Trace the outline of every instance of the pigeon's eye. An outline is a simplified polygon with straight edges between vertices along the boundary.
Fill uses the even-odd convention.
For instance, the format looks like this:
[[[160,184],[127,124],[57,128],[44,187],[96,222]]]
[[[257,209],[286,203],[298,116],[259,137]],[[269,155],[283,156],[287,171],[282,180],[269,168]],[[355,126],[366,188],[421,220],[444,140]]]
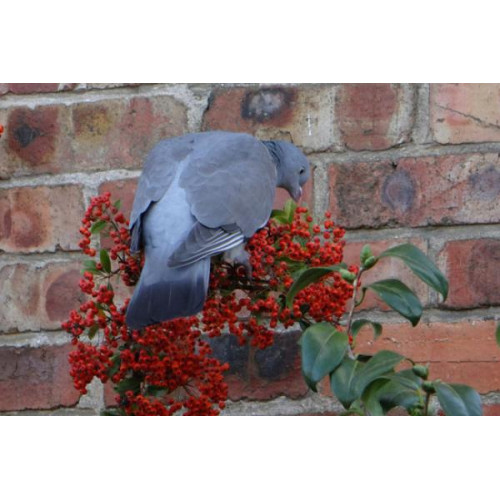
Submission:
[[[300,176],[301,175],[305,173],[305,168],[302,167],[299,172]]]

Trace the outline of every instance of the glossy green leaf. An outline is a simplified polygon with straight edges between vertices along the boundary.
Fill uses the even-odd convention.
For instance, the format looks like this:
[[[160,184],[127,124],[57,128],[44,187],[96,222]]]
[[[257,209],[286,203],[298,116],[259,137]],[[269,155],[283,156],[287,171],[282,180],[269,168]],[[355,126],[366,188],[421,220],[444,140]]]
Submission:
[[[122,201],[119,199],[117,200],[113,203],[113,205],[114,207],[119,210],[120,209],[122,205]]]
[[[331,324],[325,323],[317,323],[304,331],[301,338],[300,344],[302,360],[302,368],[306,381],[310,386],[317,383],[336,368],[342,361],[348,346],[348,338],[345,333],[337,331]]]
[[[355,388],[355,383],[358,371],[362,368],[363,364],[348,357],[344,357],[342,362],[330,376],[330,384],[332,391],[343,406],[348,410],[354,401],[358,399],[360,395]]]
[[[404,356],[391,351],[384,350],[377,353],[359,369],[354,384],[356,393],[361,394],[370,383],[381,376],[393,370],[396,365],[404,359]]]
[[[90,272],[94,274],[98,272],[96,265],[96,262],[93,260],[85,260],[83,263],[83,267],[81,272],[82,274],[85,272]]]
[[[95,234],[100,232],[106,227],[107,221],[102,220],[98,220],[92,225],[90,230],[91,234]]]
[[[379,399],[379,393],[384,390],[384,387],[389,383],[386,379],[378,378],[373,381],[366,389],[363,394],[362,400],[366,411],[368,415],[373,416],[383,416],[386,412],[383,407]]]
[[[134,376],[130,378],[125,378],[116,384],[115,389],[117,393],[122,395],[129,391],[136,393],[140,390],[141,380],[140,378]]]
[[[297,205],[292,199],[288,199],[285,203],[283,210],[273,210],[271,214],[271,218],[272,218],[283,224],[292,224],[294,216]]]
[[[121,358],[120,353],[115,353],[111,358],[112,364],[108,371],[108,376],[111,377],[116,374],[119,370],[121,366]]]
[[[438,400],[445,414],[449,416],[482,416],[482,408],[480,396],[475,390],[468,386],[459,384],[448,384],[441,382],[435,382],[434,385]]]
[[[422,314],[422,306],[417,296],[405,284],[398,280],[394,279],[388,279],[372,283],[366,287],[374,291],[386,304],[404,317],[408,319],[414,327],[418,323]]]
[[[89,339],[92,340],[96,334],[99,329],[99,325],[97,324],[93,324],[89,329],[87,333]]]
[[[443,296],[443,300],[446,300],[448,293],[448,282],[444,276],[434,263],[418,248],[410,244],[403,244],[389,249],[380,254],[379,258],[389,257],[393,257],[401,259],[419,278]]]
[[[381,335],[382,331],[382,326],[380,323],[371,321],[366,319],[358,319],[353,322],[351,326],[351,332],[354,338],[358,334],[361,329],[366,325],[370,325],[374,332],[374,338],[377,339]]]
[[[417,376],[410,370],[406,370],[399,372],[381,376],[369,384],[363,393],[362,398],[367,410],[372,415],[386,414],[391,409],[397,407],[403,407],[409,412],[418,406],[422,406],[422,399],[419,380]]]
[[[101,249],[100,254],[100,261],[105,272],[111,272],[111,262],[107,250],[103,249]]]
[[[326,275],[344,268],[342,265],[332,265],[334,266],[322,267],[316,267],[305,269],[299,274],[287,293],[286,302],[287,307],[291,307],[296,294],[311,284],[317,281]]]
[[[499,324],[496,329],[496,341],[498,346],[500,347],[500,324]]]

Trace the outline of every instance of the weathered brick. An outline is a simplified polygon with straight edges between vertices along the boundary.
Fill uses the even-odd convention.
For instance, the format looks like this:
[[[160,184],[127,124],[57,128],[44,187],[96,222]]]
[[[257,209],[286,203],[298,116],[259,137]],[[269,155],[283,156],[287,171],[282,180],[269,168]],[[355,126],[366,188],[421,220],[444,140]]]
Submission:
[[[158,96],[150,98],[138,97],[127,99],[114,99],[80,103],[66,106],[62,105],[39,106],[32,108],[23,107],[0,110],[0,123],[5,123],[7,139],[0,147],[0,178],[37,173],[71,172],[111,168],[127,168],[140,166],[154,144],[163,138],[184,134],[187,130],[187,118],[185,106],[169,96]]]
[[[59,329],[62,321],[67,320],[70,310],[78,307],[83,300],[83,295],[78,285],[81,278],[80,271],[81,265],[77,262],[59,262],[50,264],[36,263],[22,263],[3,266],[0,270],[0,282],[2,286],[0,290],[0,332],[35,331],[42,329]]]
[[[300,363],[300,354],[297,342],[301,332],[285,332],[276,334],[274,345],[263,350],[256,350],[248,346],[239,346],[235,337],[226,335],[211,340],[214,356],[223,362],[229,362],[230,369],[226,376],[226,381],[229,387],[229,399],[236,400],[245,398],[255,400],[268,400],[283,395],[293,398],[300,398],[308,391],[301,374]]]
[[[78,231],[84,212],[82,189],[74,185],[65,185],[52,187],[46,186],[5,189],[0,189],[0,250],[11,252],[55,251],[56,249],[69,250],[78,249],[78,242],[81,236]]]
[[[500,141],[500,109],[498,105],[500,98],[500,84],[430,84],[430,106],[431,126],[434,139],[440,143],[446,144],[450,143],[454,144],[475,142]]]
[[[111,200],[121,200],[121,206],[120,211],[122,211],[126,218],[130,217],[138,181],[138,178],[126,179],[104,182],[99,187],[99,195],[107,192],[111,192]]]
[[[439,260],[449,281],[449,298],[444,305],[444,307],[459,309],[500,304],[500,276],[498,272],[500,261],[500,239],[486,238],[475,240],[447,241],[439,255]]]
[[[347,228],[360,227],[450,225],[476,223],[492,223],[500,221],[500,207],[497,200],[500,189],[500,160],[497,154],[474,154],[470,155],[449,155],[438,157],[404,158],[396,162],[385,161],[368,163],[333,164],[330,169],[330,205],[337,223]]]
[[[71,90],[75,88],[77,84],[73,83],[9,83],[9,91],[15,94],[24,94],[41,93],[54,92],[66,90]]]
[[[457,323],[422,323],[413,328],[409,323],[384,325],[382,334],[377,341],[373,341],[373,334],[368,327],[360,332],[357,338],[357,352],[371,354],[386,349],[398,352],[418,363],[430,363],[430,379],[439,378],[446,382],[469,384],[481,393],[500,390],[500,350],[496,344],[495,337],[496,324],[492,321],[465,321]]]
[[[12,411],[30,409],[48,409],[61,406],[73,406],[78,402],[79,394],[74,388],[69,372],[68,354],[71,350],[71,346],[49,346],[34,348],[0,347],[0,411]]]
[[[0,144],[0,178],[7,178],[13,174],[54,172],[58,170],[57,164],[58,160],[57,150],[64,138],[64,133],[61,129],[61,106],[50,105],[32,108],[22,107],[0,110],[0,122],[5,125],[6,140]]]
[[[410,86],[401,84],[343,84],[337,94],[335,110],[335,117],[338,122],[342,143],[349,149],[357,151],[362,150],[383,150],[408,141],[412,126],[413,97],[414,93]]]
[[[483,412],[484,416],[500,416],[500,404],[496,404],[490,405],[488,404],[483,406]]]
[[[417,295],[424,306],[429,305],[429,288],[404,265],[400,259],[392,258],[383,258],[371,269],[365,272],[362,276],[362,286],[366,286],[378,280],[393,278],[398,279],[408,285]],[[360,265],[360,253],[362,248],[365,244],[369,244],[375,257],[391,247],[405,243],[410,243],[416,246],[427,254],[427,245],[425,241],[417,238],[409,239],[402,238],[397,240],[377,241],[347,242],[344,251],[344,262],[350,264]],[[367,309],[376,308],[384,310],[391,310],[373,291],[367,291],[361,309]]]
[[[92,167],[97,162],[113,168],[134,167],[141,166],[149,150],[160,140],[172,136],[181,135],[187,131],[187,120],[185,106],[168,96],[147,98],[143,97],[135,97],[129,101],[121,100],[103,101],[77,104],[72,109],[72,122],[75,135],[74,154],[79,164]]]
[[[202,130],[226,130],[251,133],[262,139],[278,139],[289,140],[306,151],[326,150],[335,146],[335,135],[333,114],[334,98],[334,86],[319,85],[302,87],[237,88],[219,89],[214,91],[211,96],[209,106],[203,117]]]

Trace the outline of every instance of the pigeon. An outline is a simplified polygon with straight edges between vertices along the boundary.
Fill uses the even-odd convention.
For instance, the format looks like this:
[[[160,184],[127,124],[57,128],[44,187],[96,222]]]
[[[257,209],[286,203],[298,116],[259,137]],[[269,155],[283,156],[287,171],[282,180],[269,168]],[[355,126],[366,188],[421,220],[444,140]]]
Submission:
[[[208,290],[211,257],[218,254],[231,263],[243,265],[251,275],[251,268],[245,244],[256,232],[267,224],[271,213],[277,186],[286,189],[293,199],[298,201],[302,194],[302,187],[311,175],[307,157],[294,145],[285,141],[261,141],[246,133],[213,131],[188,134],[160,141],[149,153],[138,183],[130,219],[131,251],[135,253],[143,249],[145,259],[140,278],[127,309],[126,322],[130,329],[136,330],[168,320],[195,315],[202,310]]]

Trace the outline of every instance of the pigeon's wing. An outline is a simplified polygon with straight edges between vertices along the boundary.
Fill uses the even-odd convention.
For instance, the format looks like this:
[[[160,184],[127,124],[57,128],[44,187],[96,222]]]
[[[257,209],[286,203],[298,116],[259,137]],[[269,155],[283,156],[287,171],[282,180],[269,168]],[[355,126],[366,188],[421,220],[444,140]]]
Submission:
[[[209,228],[197,222],[196,222],[185,239],[175,250],[170,256],[168,262],[169,266],[174,267],[178,267],[192,264],[200,260],[226,251],[244,242],[245,238],[242,232],[237,227],[232,231],[227,231],[222,228]]]
[[[147,211],[151,204],[160,200],[171,185],[184,161],[193,150],[195,141],[195,134],[189,134],[184,136],[161,141],[152,149],[147,158],[137,187],[130,219],[130,228],[132,236],[131,251],[136,252],[142,247],[142,215]]]
[[[275,194],[277,174],[275,165],[266,147],[251,135],[219,132],[207,135],[191,153],[180,175],[179,185],[185,189],[191,212],[201,225],[214,229],[222,228],[228,232],[240,231],[244,237],[249,238],[267,222],[271,212]]]

